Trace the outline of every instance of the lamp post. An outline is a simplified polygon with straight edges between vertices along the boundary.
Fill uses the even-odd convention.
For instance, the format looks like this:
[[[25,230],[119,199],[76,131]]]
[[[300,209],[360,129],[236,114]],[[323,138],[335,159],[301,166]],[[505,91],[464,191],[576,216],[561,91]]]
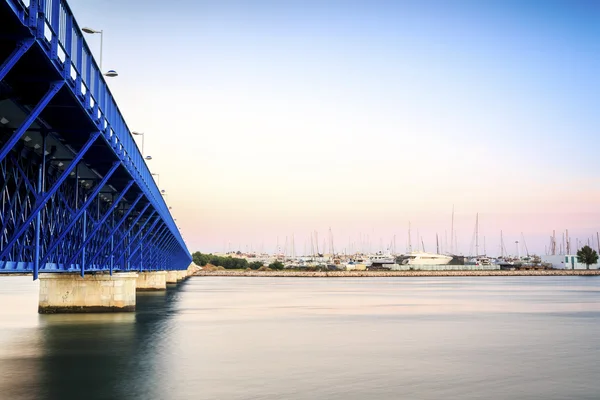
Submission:
[[[152,176],[156,176],[157,178],[157,183],[159,187],[160,185],[160,175],[157,173],[151,173]]]
[[[103,47],[103,30],[95,30],[91,28],[87,27],[82,28],[82,31],[89,34],[95,34],[99,33],[100,35],[100,52],[99,65],[101,71],[102,69]]]
[[[102,73],[103,50],[103,30],[97,30],[87,27],[82,28],[83,33],[92,34],[100,34],[100,50],[99,65],[100,73]],[[114,77],[118,76],[118,73],[114,70],[110,70],[106,72],[108,73],[103,73],[104,76],[110,77]]]
[[[162,191],[161,189],[161,194],[164,198],[165,196],[165,201],[169,200],[168,199],[168,195],[164,189]]]
[[[143,157],[144,155],[144,142],[145,134],[143,132],[139,132],[133,131],[131,133],[134,135],[143,137],[142,138],[142,144],[141,151]]]

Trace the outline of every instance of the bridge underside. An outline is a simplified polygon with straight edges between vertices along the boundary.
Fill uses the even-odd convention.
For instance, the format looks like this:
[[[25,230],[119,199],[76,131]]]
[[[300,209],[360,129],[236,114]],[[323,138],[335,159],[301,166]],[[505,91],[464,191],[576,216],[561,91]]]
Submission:
[[[66,3],[60,0],[33,2],[29,9],[17,0],[0,0],[0,272],[33,272],[35,280],[40,272],[76,272],[82,274],[99,271],[142,271],[186,269],[191,261],[191,257],[116,105],[84,42]],[[34,14],[31,7],[39,7]]]

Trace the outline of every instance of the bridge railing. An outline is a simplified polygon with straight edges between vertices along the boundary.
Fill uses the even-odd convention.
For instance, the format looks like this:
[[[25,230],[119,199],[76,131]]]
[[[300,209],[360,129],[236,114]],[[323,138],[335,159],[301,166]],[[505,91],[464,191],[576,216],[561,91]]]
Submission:
[[[66,0],[9,0],[23,9],[23,22],[36,30],[38,39],[46,46],[50,57],[62,70],[64,77],[83,107],[90,115],[110,145],[134,178],[143,192],[156,209],[185,252],[189,254],[183,239],[140,151],[122,115],[114,98],[107,85],[102,72],[98,66],[68,5]]]

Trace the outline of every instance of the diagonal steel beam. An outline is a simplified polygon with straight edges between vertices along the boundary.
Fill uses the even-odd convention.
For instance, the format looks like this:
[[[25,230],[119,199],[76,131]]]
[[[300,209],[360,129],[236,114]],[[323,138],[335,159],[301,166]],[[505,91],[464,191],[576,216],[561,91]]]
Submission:
[[[44,264],[50,255],[62,241],[65,237],[68,234],[79,219],[87,210],[87,209],[101,190],[105,185],[109,179],[121,164],[121,163],[117,161],[113,165],[113,166],[96,186],[92,193],[91,193],[86,201],[73,217],[69,223],[49,247],[46,252],[40,264]]]
[[[88,243],[93,239],[95,235],[98,231],[104,224],[106,220],[116,208],[131,186],[132,186],[134,182],[132,179],[127,186],[120,194],[116,200],[114,200],[112,206],[107,211],[101,219],[97,222],[95,227],[89,234],[89,235],[80,246],[71,258],[66,264],[71,265],[83,250]],[[134,207],[142,196],[141,193],[130,207],[130,209]]]
[[[162,227],[157,230],[150,230],[146,232],[143,237],[137,240],[131,240],[128,245],[129,251],[125,260],[123,261],[129,265],[134,260],[133,256],[140,250],[140,245],[145,242],[148,235],[152,236],[155,238],[162,236],[163,232],[167,225],[163,225]],[[149,239],[148,242],[149,242],[153,239]]]
[[[71,258],[71,260],[66,264],[71,266],[71,262],[78,256],[80,252],[84,250],[87,243],[93,239],[98,231],[103,225],[108,217],[114,210],[131,187],[135,181],[131,180],[128,184],[122,191],[117,198],[106,212],[103,217],[98,220],[95,224],[94,228],[87,238],[85,238],[84,242],[78,251],[76,255]],[[84,277],[85,265],[85,252],[82,258],[81,269],[81,276]],[[137,198],[135,204],[141,197],[141,193]],[[98,211],[99,214],[99,208]]]
[[[131,225],[123,235],[119,241],[119,242],[114,248],[114,249],[118,249],[125,240],[130,232],[131,232],[136,225],[137,221]],[[145,226],[151,221],[155,213],[156,215],[156,210],[153,210],[149,217],[146,219],[139,229],[134,238],[142,232]],[[159,216],[156,216],[153,223],[149,229],[152,230],[157,223],[161,220]],[[116,260],[118,261],[116,262],[120,261],[123,256]],[[141,215],[141,213],[139,217],[138,215],[138,220]]]
[[[154,227],[155,227],[157,223],[162,221],[162,220],[159,215],[156,220],[149,229],[145,232],[143,236],[140,240],[142,241],[151,233],[155,233],[159,232],[167,226],[163,225],[158,231],[154,231]],[[136,234],[130,241],[130,245],[133,241],[135,241],[142,231],[141,228]],[[123,260],[125,256],[125,251],[123,251],[123,252],[119,258],[118,258],[117,262],[121,262],[121,260]]]
[[[158,252],[163,253],[168,246],[169,243],[175,238],[171,231],[168,229],[163,236],[156,241],[155,242],[155,246]]]
[[[143,194],[140,195],[123,216],[119,222],[113,228],[108,235],[101,244],[94,255],[89,259],[89,265],[93,265],[96,260],[111,239],[120,227],[127,219],[137,203],[139,199],[143,198]],[[150,205],[150,203],[147,203],[142,210],[132,225],[136,225],[138,221],[146,210]]]
[[[153,246],[156,253],[152,261],[158,264],[158,259],[164,252],[168,245],[173,239],[172,233],[168,227],[159,235],[156,235],[148,241],[154,242]]]
[[[16,158],[11,155],[8,159],[8,160],[12,161],[12,163],[15,167],[15,168],[22,178],[22,180],[25,184],[29,191],[33,193],[37,193],[38,191],[34,187],[30,181],[29,178],[23,169],[19,164],[16,159]]]
[[[2,81],[6,76],[11,69],[28,50],[31,47],[35,40],[33,39],[28,39],[19,42],[16,47],[11,54],[0,67],[0,81]]]
[[[164,268],[167,269],[167,265],[169,270],[179,270],[176,268],[172,266],[174,265],[173,258],[173,252],[177,248],[178,244],[176,238],[173,238],[169,246],[165,251],[163,255],[164,258],[163,261],[165,264]]]
[[[0,162],[4,159],[9,152],[10,152],[26,131],[37,118],[43,110],[62,87],[64,85],[64,81],[58,81],[51,84],[49,89],[18,129],[14,132],[10,138],[4,145],[0,151]]]
[[[149,245],[154,249],[154,253],[155,253],[150,261],[152,263],[158,264],[158,259],[164,250],[162,248],[165,241],[168,241],[170,236],[170,231],[166,225],[165,225],[163,229],[160,233],[155,235],[147,240],[147,243],[153,243]],[[141,248],[137,247],[135,251],[130,255],[133,256],[139,249],[141,258]]]
[[[176,248],[178,244],[177,239],[173,236],[172,235],[168,242],[164,245],[164,249],[161,252],[160,258],[161,256],[165,260],[160,260],[165,262],[165,264],[172,258],[167,255],[167,254]],[[163,270],[167,270],[167,265],[163,265]]]
[[[67,179],[72,171],[100,135],[100,132],[93,133],[84,146],[58,179],[44,196],[39,198],[34,209],[32,209],[27,219],[23,222],[18,230],[7,244],[0,254],[0,260],[3,260],[12,247],[22,234],[28,229],[29,225],[58,189],[63,182]]]
[[[153,239],[149,240],[149,242],[153,241],[154,243],[147,244],[147,247],[160,249],[160,248],[168,238],[171,230],[166,229],[159,235],[155,235]],[[131,261],[134,254],[139,250],[140,252],[140,259],[142,256],[142,250],[141,246],[143,242],[141,242],[135,246],[136,250],[129,255],[129,261]],[[153,257],[151,257],[149,264],[153,262]]]

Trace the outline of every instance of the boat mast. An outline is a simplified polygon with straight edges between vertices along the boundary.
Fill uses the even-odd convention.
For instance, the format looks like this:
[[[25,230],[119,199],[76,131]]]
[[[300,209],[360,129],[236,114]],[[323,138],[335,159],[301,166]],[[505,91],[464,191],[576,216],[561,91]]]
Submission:
[[[408,247],[409,253],[412,253],[411,233],[411,224],[409,220],[408,235]]]
[[[438,235],[436,232],[436,244],[437,254],[440,254],[439,245]]]
[[[524,244],[527,256],[528,258],[529,256],[529,254],[527,246],[523,232],[521,232],[522,240],[523,240],[523,244]]]
[[[504,256],[504,251],[503,253],[504,248],[503,237],[503,233],[501,229],[501,249],[500,247],[501,253],[501,258],[505,257]]]
[[[478,212],[476,215],[476,254],[474,255],[478,256],[479,255],[478,246],[479,248],[478,239]]]
[[[454,204],[452,207],[452,213],[451,232],[451,238],[450,253],[453,254],[454,254]]]

